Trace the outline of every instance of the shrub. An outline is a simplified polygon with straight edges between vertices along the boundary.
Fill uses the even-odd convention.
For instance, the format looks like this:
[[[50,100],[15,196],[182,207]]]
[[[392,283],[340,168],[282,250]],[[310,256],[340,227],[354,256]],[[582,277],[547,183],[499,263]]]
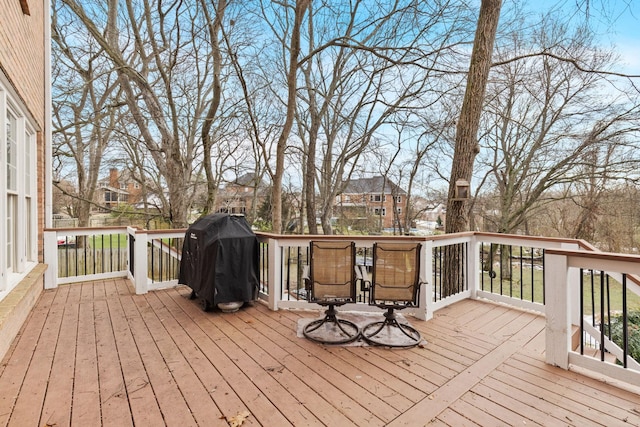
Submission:
[[[635,360],[640,362],[640,311],[630,311],[627,316],[628,336],[628,354]],[[611,322],[610,339],[622,348],[623,346],[623,315],[619,315],[611,318]]]

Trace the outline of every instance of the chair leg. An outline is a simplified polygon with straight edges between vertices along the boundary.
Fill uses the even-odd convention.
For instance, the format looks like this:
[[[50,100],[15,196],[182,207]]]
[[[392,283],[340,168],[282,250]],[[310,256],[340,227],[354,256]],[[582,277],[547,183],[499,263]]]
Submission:
[[[320,343],[329,344],[345,344],[357,340],[360,335],[359,327],[354,323],[344,319],[337,318],[337,313],[334,306],[330,305],[326,311],[323,318],[312,321],[303,328],[303,333],[306,338]]]
[[[416,329],[409,325],[398,322],[393,308],[388,308],[388,311],[384,314],[385,320],[373,322],[366,325],[362,330],[361,335],[369,344],[393,347],[412,347],[420,343],[421,339],[421,335]],[[400,330],[403,335],[393,335],[393,330]],[[383,330],[387,333],[380,334]]]

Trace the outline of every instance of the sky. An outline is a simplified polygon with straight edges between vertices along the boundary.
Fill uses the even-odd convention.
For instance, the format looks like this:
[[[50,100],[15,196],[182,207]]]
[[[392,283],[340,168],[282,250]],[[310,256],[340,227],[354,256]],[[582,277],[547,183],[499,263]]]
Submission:
[[[585,18],[588,6],[588,21],[596,30],[604,46],[614,46],[621,57],[619,72],[640,76],[640,0],[535,0],[530,2],[530,9],[540,11],[555,8],[569,16],[574,16],[576,22]]]
[[[618,50],[623,57],[623,61],[627,64],[624,71],[631,74],[640,75],[640,1],[634,0],[629,12],[622,15],[618,20],[613,30],[609,36],[611,42],[617,46]]]

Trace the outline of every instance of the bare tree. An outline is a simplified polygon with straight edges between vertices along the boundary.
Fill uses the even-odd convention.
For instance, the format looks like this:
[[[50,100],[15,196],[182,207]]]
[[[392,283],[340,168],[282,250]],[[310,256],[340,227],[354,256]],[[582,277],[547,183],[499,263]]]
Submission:
[[[497,215],[487,217],[495,231],[505,233],[516,232],[538,206],[550,197],[548,191],[561,183],[583,183],[591,203],[597,203],[598,192],[605,188],[608,181],[622,179],[637,166],[639,159],[631,147],[640,130],[640,106],[616,91],[601,74],[582,72],[570,64],[547,56],[541,56],[495,67],[489,85],[486,112],[483,122],[481,143],[484,154],[479,162],[481,170],[486,170],[489,177],[484,182],[495,187],[495,193],[499,200],[496,206]],[[570,36],[565,27],[552,19],[534,34],[534,42],[546,46],[555,46],[564,41],[564,48],[579,61],[593,68],[603,69],[612,62],[612,54],[595,48],[582,30]],[[533,50],[530,46],[516,35],[508,50],[510,55],[519,50]],[[587,230],[591,222],[589,209],[585,209],[581,223],[572,235]]]
[[[205,0],[201,0],[202,8],[206,19],[211,47],[213,74],[212,98],[202,126],[201,136],[202,140],[204,170],[206,175],[207,189],[207,198],[204,213],[212,212],[215,206],[216,192],[218,185],[214,176],[211,161],[211,150],[213,142],[211,135],[212,127],[220,106],[222,93],[221,76],[223,64],[219,35],[221,31],[224,15],[227,3],[226,0],[219,0],[213,17],[210,16]]]
[[[301,62],[305,84],[298,112],[298,131],[306,157],[304,187],[307,217],[311,234],[316,232],[315,219],[318,213],[324,234],[332,234],[331,219],[335,199],[356,170],[373,172],[373,168],[368,164],[385,143],[404,138],[393,134],[392,125],[405,119],[408,111],[432,107],[440,94],[439,78],[455,68],[455,48],[459,42],[460,23],[464,14],[447,2],[418,3],[401,1],[392,3],[355,1],[338,5],[319,3],[311,10],[308,28],[308,53]]]
[[[286,113],[285,120],[276,147],[276,162],[275,171],[272,176],[272,211],[273,231],[277,233],[282,232],[282,189],[284,169],[285,155],[288,139],[294,123],[297,94],[297,77],[300,49],[301,36],[300,35],[303,19],[312,0],[296,0],[294,18],[290,39],[289,54],[289,60],[287,74],[287,90]]]
[[[109,147],[109,143],[120,114],[121,96],[116,75],[109,62],[105,60],[103,49],[96,45],[81,27],[54,1],[52,5],[52,17],[53,91],[55,99],[52,115],[53,127],[54,156],[63,161],[63,168],[75,171],[75,190],[70,194],[73,198],[73,215],[78,218],[78,225],[85,227],[89,225],[90,212],[97,199],[97,184],[104,157]],[[66,194],[73,190],[63,183],[59,190]]]
[[[192,182],[193,164],[197,153],[195,139],[198,128],[197,113],[185,114],[185,110],[202,111],[205,100],[201,94],[208,92],[213,80],[207,75],[201,76],[192,87],[197,93],[182,92],[188,85],[180,84],[192,79],[194,64],[199,58],[193,56],[192,38],[203,31],[192,27],[190,31],[182,31],[186,22],[199,22],[196,18],[200,12],[194,4],[177,2],[152,4],[147,2],[141,3],[125,0],[120,7],[120,0],[109,0],[105,7],[87,7],[74,0],[61,0],[79,19],[113,64],[130,113],[135,123],[142,142],[153,161],[160,177],[158,193],[163,200],[162,208],[167,220],[177,227],[186,225],[190,202],[183,184]],[[101,22],[107,22],[102,31],[97,25]],[[196,120],[184,120],[185,116]]]

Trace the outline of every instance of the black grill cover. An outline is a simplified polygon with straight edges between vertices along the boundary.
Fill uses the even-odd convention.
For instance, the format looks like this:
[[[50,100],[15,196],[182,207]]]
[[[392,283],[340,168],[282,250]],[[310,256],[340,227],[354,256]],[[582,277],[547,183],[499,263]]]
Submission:
[[[179,283],[188,285],[201,300],[212,305],[231,302],[247,302],[255,299],[258,288],[258,240],[243,216],[232,216],[223,212],[204,216],[195,221],[188,229],[185,236],[180,267]]]

